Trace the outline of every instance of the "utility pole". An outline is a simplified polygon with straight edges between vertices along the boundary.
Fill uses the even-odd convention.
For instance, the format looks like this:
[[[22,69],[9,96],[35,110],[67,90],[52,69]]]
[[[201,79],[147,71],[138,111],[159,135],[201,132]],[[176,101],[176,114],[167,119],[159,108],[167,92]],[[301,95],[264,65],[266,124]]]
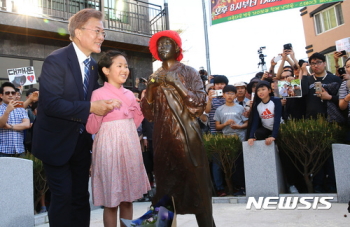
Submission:
[[[208,32],[207,27],[207,18],[206,13],[205,0],[202,0],[203,14],[204,31],[205,40],[206,54],[207,70],[208,75],[211,75],[210,61],[209,46]]]
[[[169,19],[169,13],[168,4],[168,0],[164,0],[164,7],[165,13],[166,23],[165,21],[166,25],[166,30],[170,30]]]

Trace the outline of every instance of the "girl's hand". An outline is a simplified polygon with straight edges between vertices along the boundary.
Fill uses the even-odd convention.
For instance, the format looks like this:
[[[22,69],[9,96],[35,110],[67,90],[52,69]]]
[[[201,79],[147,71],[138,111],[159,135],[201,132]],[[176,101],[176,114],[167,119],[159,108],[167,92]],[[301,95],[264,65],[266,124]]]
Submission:
[[[109,100],[112,101],[112,104],[114,108],[120,108],[120,107],[122,103],[120,100],[114,99]]]
[[[250,139],[248,139],[248,143],[251,147],[256,139],[252,138]]]
[[[267,145],[269,145],[273,142],[271,141],[275,141],[275,138],[273,137],[267,137],[269,138],[265,139],[265,144]]]

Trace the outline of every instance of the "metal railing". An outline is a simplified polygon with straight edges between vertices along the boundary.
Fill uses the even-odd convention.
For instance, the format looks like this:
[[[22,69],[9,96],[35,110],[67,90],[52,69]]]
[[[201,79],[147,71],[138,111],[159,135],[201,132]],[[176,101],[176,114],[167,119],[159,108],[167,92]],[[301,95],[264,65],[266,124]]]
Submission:
[[[22,14],[62,20],[66,21],[73,15],[80,10],[86,8],[94,8],[100,11],[104,11],[106,24],[106,28],[113,30],[125,31],[133,33],[148,35],[150,36],[159,31],[166,30],[166,21],[165,12],[161,6],[142,1],[134,0],[129,1],[121,0],[0,0],[0,11],[5,11]]]

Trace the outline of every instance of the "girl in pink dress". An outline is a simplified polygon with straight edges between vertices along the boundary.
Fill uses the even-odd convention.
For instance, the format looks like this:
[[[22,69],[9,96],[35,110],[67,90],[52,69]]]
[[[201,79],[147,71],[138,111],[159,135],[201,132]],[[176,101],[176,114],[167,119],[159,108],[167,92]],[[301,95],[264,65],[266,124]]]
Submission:
[[[133,93],[122,86],[128,77],[129,71],[126,59],[123,53],[116,51],[108,51],[102,55],[98,63],[101,79],[105,81],[104,86],[96,90],[92,94],[91,101],[112,99],[120,105],[105,116],[98,116],[94,114],[90,114],[87,122],[86,129],[90,134],[96,134],[94,141],[92,155],[92,173],[91,171],[93,201],[95,206],[104,206],[104,226],[117,226],[117,215],[118,207],[120,207],[120,217],[131,220],[133,215],[133,208],[132,201],[141,198],[150,188],[149,183],[143,162],[139,140],[137,132],[137,128],[143,120],[143,115]]]

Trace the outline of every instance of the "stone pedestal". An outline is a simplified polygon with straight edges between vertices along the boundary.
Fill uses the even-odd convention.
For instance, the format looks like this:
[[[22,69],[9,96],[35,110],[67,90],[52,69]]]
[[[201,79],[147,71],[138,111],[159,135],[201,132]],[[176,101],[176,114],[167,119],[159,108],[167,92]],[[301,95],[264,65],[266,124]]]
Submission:
[[[0,226],[13,227],[29,227],[34,226],[34,209],[33,186],[33,165],[32,161],[19,158],[8,158],[0,157]]]
[[[285,192],[283,178],[283,174],[279,157],[274,141],[270,146],[265,145],[265,139],[260,141],[255,141],[253,146],[249,146],[248,142],[243,142],[243,151],[245,175],[246,195],[248,197],[257,197],[279,196],[279,194]]]
[[[333,144],[332,147],[333,156],[335,173],[337,190],[338,198],[338,202],[343,203],[348,203],[350,200],[350,145],[340,144]]]

